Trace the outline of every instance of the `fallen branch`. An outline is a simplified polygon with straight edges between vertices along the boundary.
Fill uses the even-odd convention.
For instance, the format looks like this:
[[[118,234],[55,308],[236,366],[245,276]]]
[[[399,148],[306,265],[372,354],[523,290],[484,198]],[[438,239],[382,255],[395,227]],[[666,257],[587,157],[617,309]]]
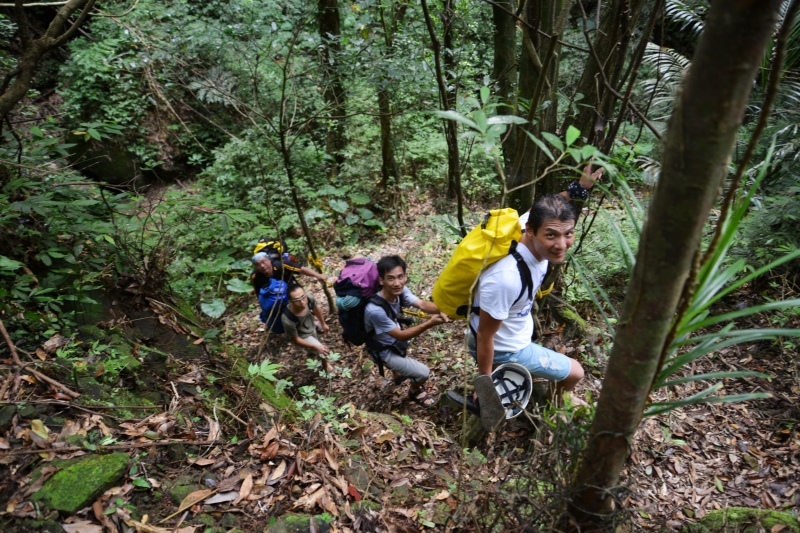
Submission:
[[[2,320],[0,318],[0,330],[9,348],[15,365],[19,367],[21,371],[25,372],[33,376],[39,380],[47,383],[57,389],[73,398],[78,398],[82,395],[73,391],[59,382],[35,370],[26,367],[26,365],[21,362],[15,346],[11,340]]]
[[[96,450],[90,450],[84,447],[80,446],[57,448],[50,448],[35,450],[27,450],[8,452],[0,451],[0,457],[27,455],[45,453],[59,453],[79,451],[85,451],[90,452],[95,451],[100,452],[110,450],[120,450],[151,447],[152,446],[165,446],[176,443],[187,445],[198,445],[196,446],[206,445],[210,446],[215,445],[228,445],[233,444],[226,441],[187,441],[176,439],[166,441],[158,441],[137,443],[120,445],[98,446]]]

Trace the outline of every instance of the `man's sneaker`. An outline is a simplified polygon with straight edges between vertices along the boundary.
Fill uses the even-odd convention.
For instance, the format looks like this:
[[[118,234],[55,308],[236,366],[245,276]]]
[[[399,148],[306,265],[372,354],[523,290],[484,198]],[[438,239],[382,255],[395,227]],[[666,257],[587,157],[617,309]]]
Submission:
[[[475,416],[480,417],[480,409],[479,404],[463,396],[455,391],[449,390],[446,394],[447,398],[454,403],[462,408],[466,405],[466,410]]]

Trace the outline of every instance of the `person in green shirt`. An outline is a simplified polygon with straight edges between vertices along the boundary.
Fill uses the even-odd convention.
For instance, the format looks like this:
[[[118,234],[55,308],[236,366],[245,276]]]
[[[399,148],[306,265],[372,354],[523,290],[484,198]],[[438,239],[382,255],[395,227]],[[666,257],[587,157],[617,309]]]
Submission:
[[[282,312],[281,319],[286,337],[299,346],[306,348],[309,354],[320,358],[327,372],[333,372],[333,366],[325,359],[331,350],[317,339],[318,333],[328,334],[330,330],[329,326],[325,323],[321,310],[313,296],[305,291],[303,287],[298,284],[292,284],[288,290],[288,296],[289,302]]]

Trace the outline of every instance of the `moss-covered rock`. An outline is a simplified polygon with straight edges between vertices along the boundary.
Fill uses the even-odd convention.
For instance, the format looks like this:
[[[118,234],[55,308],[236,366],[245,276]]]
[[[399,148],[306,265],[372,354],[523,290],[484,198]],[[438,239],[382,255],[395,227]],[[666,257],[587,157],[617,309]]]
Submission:
[[[282,516],[266,528],[265,533],[310,533],[312,516],[304,514],[287,514]],[[316,530],[320,533],[328,533],[330,530],[330,524],[332,520],[332,516],[327,514],[315,515],[313,519],[316,526]]]
[[[180,504],[187,495],[196,490],[198,490],[197,482],[195,478],[190,476],[181,476],[169,487],[168,492],[171,498],[176,505]]]
[[[129,458],[126,454],[116,453],[107,455],[89,455],[70,465],[58,472],[45,482],[41,490],[35,493],[31,499],[43,503],[46,507],[69,514],[74,514],[79,510],[91,504],[104,492],[113,486],[123,475],[126,470]]]
[[[791,513],[764,509],[732,507],[725,509],[710,512],[697,523],[688,525],[683,528],[683,533],[754,533],[758,531],[770,531],[776,526],[785,526],[781,529],[786,533],[800,533],[800,524],[796,516]]]
[[[78,327],[78,335],[81,340],[88,341],[97,341],[101,340],[105,338],[105,332],[95,325],[87,324]]]

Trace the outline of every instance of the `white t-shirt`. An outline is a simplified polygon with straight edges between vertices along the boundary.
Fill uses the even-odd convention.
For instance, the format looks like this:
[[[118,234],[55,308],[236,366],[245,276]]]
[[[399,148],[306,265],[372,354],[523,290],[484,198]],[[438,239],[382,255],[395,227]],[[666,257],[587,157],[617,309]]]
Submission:
[[[476,289],[473,305],[480,308],[502,323],[494,338],[494,351],[499,352],[517,352],[530,344],[534,326],[531,311],[535,295],[543,280],[548,266],[548,260],[538,261],[526,246],[519,244],[516,249],[530,269],[533,286],[530,299],[526,290],[520,299],[514,304],[522,289],[522,282],[515,257],[510,255],[489,266],[480,276]],[[478,331],[479,315],[473,314],[470,319],[473,330]]]

